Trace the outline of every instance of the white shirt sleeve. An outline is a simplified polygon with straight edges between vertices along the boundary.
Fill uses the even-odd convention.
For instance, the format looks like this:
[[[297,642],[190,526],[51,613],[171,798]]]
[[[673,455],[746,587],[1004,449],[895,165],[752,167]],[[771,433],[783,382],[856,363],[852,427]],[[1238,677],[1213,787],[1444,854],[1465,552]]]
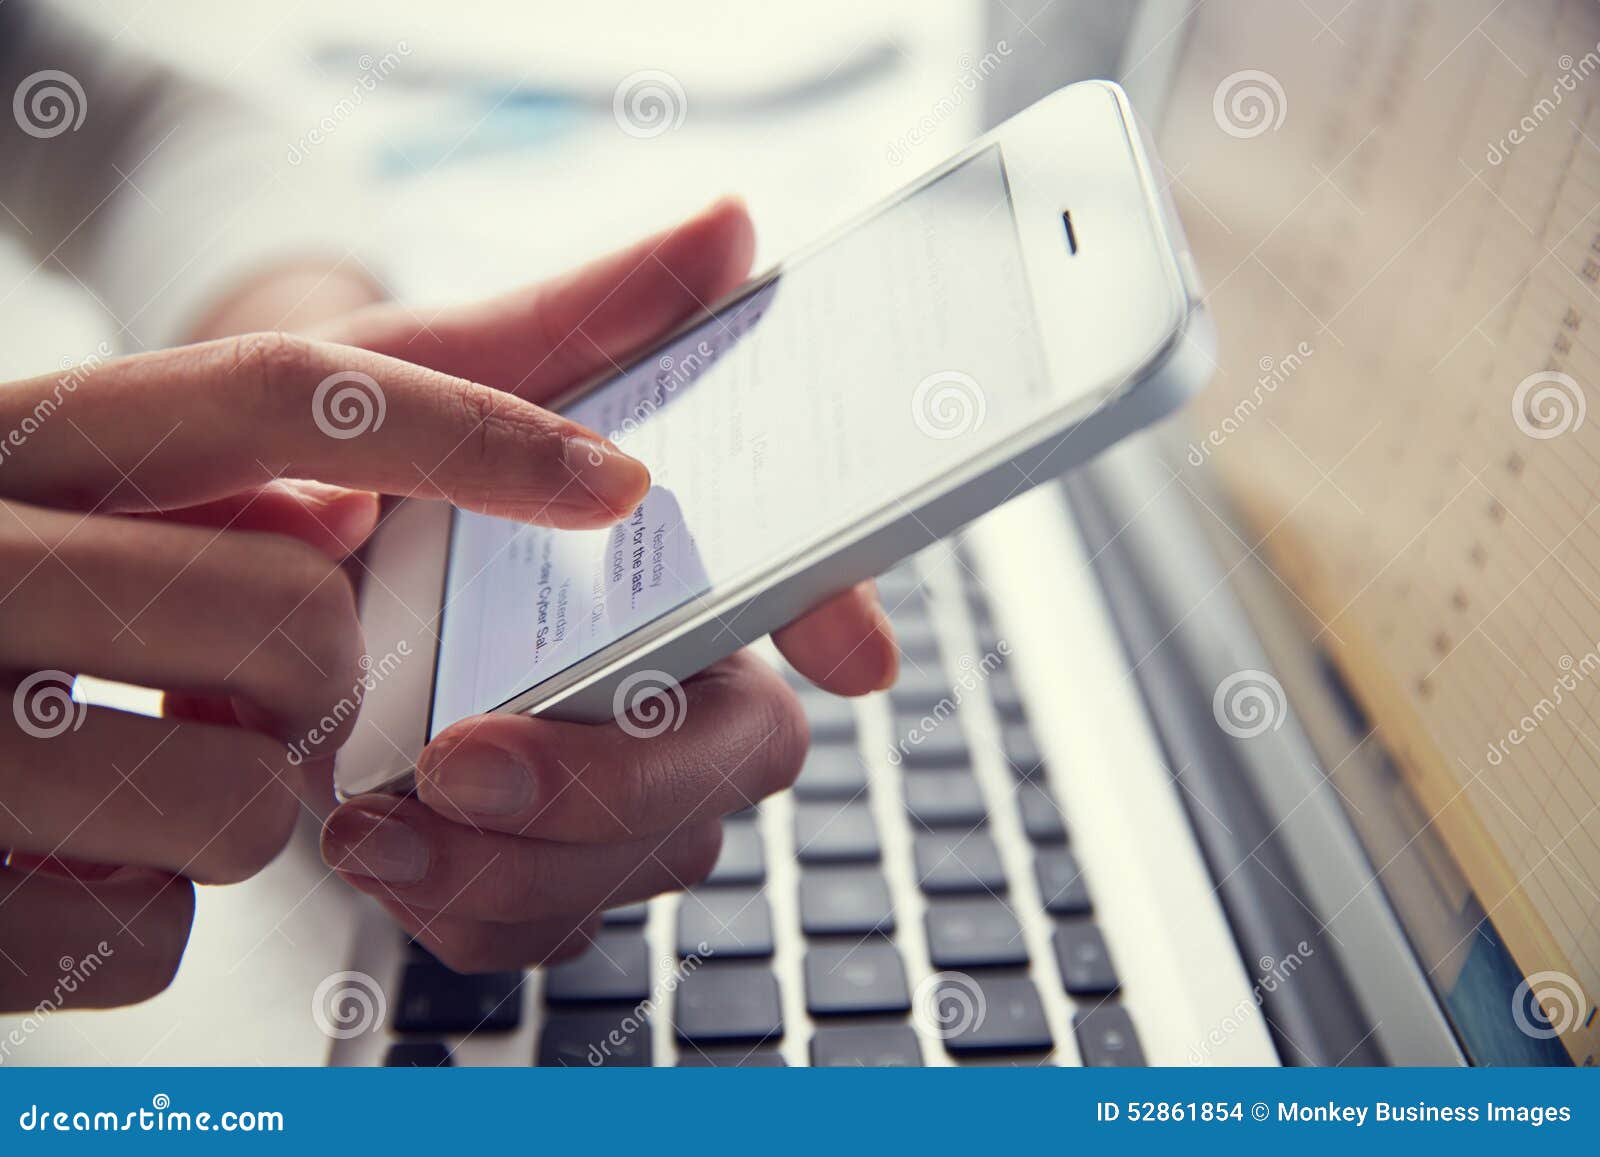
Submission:
[[[39,262],[62,270],[94,295],[119,329],[119,342],[132,351],[175,344],[219,297],[264,267],[302,259],[350,257],[360,220],[360,184],[332,160],[305,157],[291,148],[293,134],[228,93],[196,83],[108,43],[29,0],[0,4],[0,99],[10,100],[10,116],[0,117],[0,230],[15,234]]]

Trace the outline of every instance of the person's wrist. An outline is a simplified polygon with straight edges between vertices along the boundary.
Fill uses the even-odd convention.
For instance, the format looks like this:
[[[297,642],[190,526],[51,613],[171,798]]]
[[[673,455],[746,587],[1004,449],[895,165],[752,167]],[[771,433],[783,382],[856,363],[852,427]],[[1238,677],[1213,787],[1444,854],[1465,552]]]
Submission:
[[[303,260],[266,269],[230,291],[209,309],[184,337],[186,341],[193,342],[258,331],[304,332],[385,298],[381,287],[361,270],[314,260]]]

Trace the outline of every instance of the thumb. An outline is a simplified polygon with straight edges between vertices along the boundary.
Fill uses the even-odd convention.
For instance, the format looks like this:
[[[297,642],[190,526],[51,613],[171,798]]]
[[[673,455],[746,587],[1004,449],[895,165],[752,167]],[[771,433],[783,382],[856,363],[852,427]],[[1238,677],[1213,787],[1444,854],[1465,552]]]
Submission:
[[[381,352],[509,391],[533,401],[544,401],[598,373],[617,368],[654,341],[736,289],[748,275],[755,247],[753,224],[741,199],[726,197],[678,225],[548,281],[480,303],[447,310],[424,323],[404,305],[374,305],[334,324],[326,333],[332,340]]]

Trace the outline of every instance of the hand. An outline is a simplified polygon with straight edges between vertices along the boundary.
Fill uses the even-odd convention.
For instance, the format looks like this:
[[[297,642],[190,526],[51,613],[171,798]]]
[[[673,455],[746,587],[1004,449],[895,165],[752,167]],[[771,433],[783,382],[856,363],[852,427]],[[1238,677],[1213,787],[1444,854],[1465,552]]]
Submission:
[[[807,729],[795,695],[761,660],[743,652],[685,683],[682,726],[651,739],[636,738],[617,725],[591,726],[507,715],[470,718],[442,732],[420,758],[417,798],[363,797],[338,808],[323,832],[324,857],[354,886],[374,896],[441,960],[462,971],[509,969],[572,956],[584,950],[604,910],[699,882],[716,862],[721,818],[793,783],[804,753]],[[374,306],[328,328],[332,337],[482,381],[538,402],[625,360],[646,343],[733,289],[746,277],[754,246],[751,225],[740,203],[724,201],[679,227],[547,284],[486,304],[450,311],[423,323],[399,305]],[[871,583],[826,602],[773,638],[795,668],[829,690],[849,696],[883,688],[894,679],[897,652]]]
[[[444,499],[473,509],[564,527],[607,526],[636,505],[648,487],[648,471],[584,429],[509,394],[370,352],[271,333],[118,360],[0,387],[0,665],[13,712],[0,723],[0,926],[0,1011],[33,1008],[42,1000],[96,1008],[142,999],[165,986],[178,965],[193,915],[193,882],[237,882],[260,870],[284,846],[299,811],[285,746],[354,711],[362,644],[351,588],[339,563],[376,525],[376,491]],[[160,720],[70,702],[65,688],[79,672],[176,692]],[[323,383],[351,374],[381,394],[386,415],[358,437],[331,437]],[[92,954],[100,958],[92,973],[63,994],[60,975]],[[283,474],[324,483],[284,482]]]

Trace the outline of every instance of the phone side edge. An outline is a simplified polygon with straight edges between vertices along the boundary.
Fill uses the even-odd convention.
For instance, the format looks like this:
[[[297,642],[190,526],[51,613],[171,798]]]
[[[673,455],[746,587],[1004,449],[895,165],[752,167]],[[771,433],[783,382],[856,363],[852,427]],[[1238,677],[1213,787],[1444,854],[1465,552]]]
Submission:
[[[448,560],[451,508],[443,503],[408,498],[389,511],[361,557],[368,578],[361,584],[358,607],[368,657],[361,708],[346,744],[337,753],[334,771],[335,794],[341,801],[360,794],[409,790],[416,760],[427,740]]]

